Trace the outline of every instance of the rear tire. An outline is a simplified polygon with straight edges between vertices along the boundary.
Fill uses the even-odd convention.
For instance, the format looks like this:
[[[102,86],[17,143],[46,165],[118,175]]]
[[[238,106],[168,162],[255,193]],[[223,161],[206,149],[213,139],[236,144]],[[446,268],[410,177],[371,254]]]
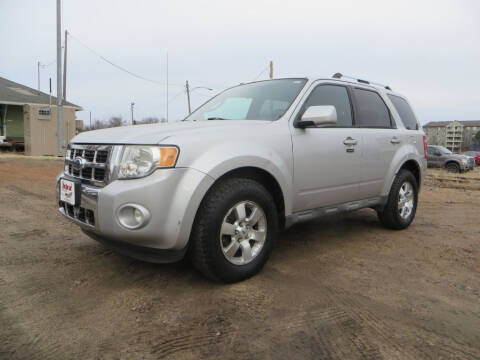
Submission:
[[[278,216],[274,200],[268,191],[260,184],[253,180],[241,178],[235,178],[226,180],[214,185],[203,201],[197,213],[190,240],[191,245],[189,250],[191,259],[196,269],[212,280],[224,282],[234,282],[246,279],[258,273],[267,261],[278,231]]]
[[[388,228],[399,230],[407,228],[411,223],[415,217],[418,200],[418,185],[415,177],[409,170],[401,170],[395,178],[388,196],[387,203],[383,209],[377,211],[378,218],[383,225]]]

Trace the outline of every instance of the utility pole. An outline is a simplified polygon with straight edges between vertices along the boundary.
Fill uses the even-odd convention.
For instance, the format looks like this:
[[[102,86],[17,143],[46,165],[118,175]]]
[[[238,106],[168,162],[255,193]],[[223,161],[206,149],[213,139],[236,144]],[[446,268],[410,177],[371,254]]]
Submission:
[[[40,61],[37,61],[37,73],[38,87],[38,91],[40,94],[40,68],[41,64]]]
[[[63,156],[63,133],[62,114],[63,110],[62,103],[62,67],[61,44],[61,0],[56,0],[56,20],[57,50],[57,154],[59,157]]]
[[[191,114],[191,107],[190,96],[190,92],[188,80],[186,82],[186,89],[188,104],[188,113]]]
[[[134,125],[135,125],[134,117],[133,113],[134,115],[134,107],[135,103],[133,102],[131,102],[131,124]]]
[[[90,129],[88,130],[92,130],[92,115],[91,117],[92,113],[90,110],[89,115]]]
[[[69,31],[65,30],[64,51],[64,61],[63,82],[63,101],[67,102],[66,101],[66,84],[67,64],[67,38],[68,32]],[[67,143],[70,139],[70,123],[67,119],[66,123],[66,127],[67,139],[66,137]]]
[[[66,85],[67,67],[67,40],[68,32],[69,31],[65,30],[65,34],[64,51],[64,63],[63,82],[63,100],[66,101]]]
[[[169,98],[168,93],[169,88],[168,90],[168,51],[166,54],[166,119],[168,123],[169,114],[168,107]]]
[[[269,68],[270,66],[270,79],[273,79],[273,61],[270,61]]]

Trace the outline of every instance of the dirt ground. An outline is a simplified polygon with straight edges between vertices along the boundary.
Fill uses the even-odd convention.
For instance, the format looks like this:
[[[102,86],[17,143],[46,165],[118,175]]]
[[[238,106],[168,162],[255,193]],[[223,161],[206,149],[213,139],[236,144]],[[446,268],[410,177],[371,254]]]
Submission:
[[[282,234],[268,263],[260,274],[249,280],[231,285],[219,285],[204,279],[186,261],[170,265],[154,265],[133,260],[110,251],[83,235],[78,228],[56,213],[54,180],[62,165],[62,161],[30,159],[19,156],[0,157],[0,359],[319,359],[480,359],[480,191],[439,187],[430,178],[422,190],[416,219],[408,230],[392,231],[381,228],[373,210],[363,210],[295,226]],[[440,178],[441,172],[430,172]]]

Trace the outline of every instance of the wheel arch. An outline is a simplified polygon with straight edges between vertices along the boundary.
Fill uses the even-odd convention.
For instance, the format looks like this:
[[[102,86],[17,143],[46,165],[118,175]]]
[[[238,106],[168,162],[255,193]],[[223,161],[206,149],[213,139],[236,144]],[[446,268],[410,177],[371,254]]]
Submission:
[[[400,162],[396,169],[392,172],[388,181],[385,185],[384,189],[382,193],[383,196],[388,196],[389,192],[398,173],[403,169],[411,171],[417,181],[418,189],[420,190],[423,178],[423,172],[422,174],[423,169],[421,163],[415,158],[410,156],[405,158]]]
[[[255,166],[245,166],[233,169],[226,172],[217,178],[204,195],[202,201],[207,197],[210,192],[214,190],[216,185],[228,179],[235,178],[245,178],[253,180],[263,185],[273,198],[277,209],[279,225],[282,229],[285,224],[285,208],[286,208],[284,191],[275,176],[266,170]]]
[[[411,159],[404,162],[397,172],[403,169],[405,169],[411,172],[414,176],[417,182],[418,187],[420,190],[421,182],[421,173],[420,166],[416,160]]]

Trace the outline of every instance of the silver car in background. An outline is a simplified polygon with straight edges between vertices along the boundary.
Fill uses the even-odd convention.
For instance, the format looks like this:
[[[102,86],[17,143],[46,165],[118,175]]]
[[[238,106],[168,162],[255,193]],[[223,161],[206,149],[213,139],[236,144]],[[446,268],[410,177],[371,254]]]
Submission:
[[[210,278],[225,282],[239,281],[258,273],[267,260],[279,231],[297,222],[331,214],[363,208],[375,208],[381,222],[391,229],[405,229],[413,221],[417,207],[419,191],[427,165],[425,136],[406,98],[386,87],[336,74],[331,78],[288,78],[242,84],[226,90],[207,102],[182,121],[171,123],[122,127],[81,133],[74,138],[68,148],[64,170],[57,180],[58,206],[60,213],[80,226],[88,236],[121,253],[150,262],[173,262],[189,255],[197,269]]]

